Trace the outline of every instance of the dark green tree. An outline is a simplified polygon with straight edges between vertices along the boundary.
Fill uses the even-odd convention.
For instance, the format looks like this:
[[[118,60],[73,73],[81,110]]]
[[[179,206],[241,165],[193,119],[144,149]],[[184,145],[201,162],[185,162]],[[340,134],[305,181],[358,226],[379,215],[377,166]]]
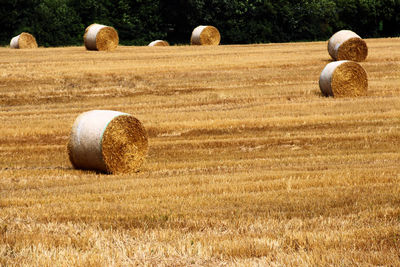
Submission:
[[[1,27],[0,36],[0,44],[4,45],[9,44],[11,38],[23,32],[27,32],[34,33],[33,25],[34,27],[33,19],[35,7],[39,4],[40,0],[0,0],[0,23]]]
[[[220,30],[223,44],[297,41],[302,40],[326,40],[335,32],[341,29],[350,29],[365,37],[400,36],[400,0],[145,0],[0,0],[0,44],[7,45],[12,37],[24,31],[30,32],[37,38],[39,45],[50,46],[81,45],[85,27],[93,23],[99,23],[112,26],[118,31],[121,45],[144,45],[155,39],[165,39],[173,44],[188,44],[192,30],[199,25],[214,25]]]
[[[33,29],[37,40],[40,45],[49,46],[57,46],[76,45],[81,43],[81,34],[83,29],[83,25],[80,20],[80,18],[74,9],[70,5],[69,0],[42,0],[40,4],[35,9],[36,16],[33,19],[34,22]]]

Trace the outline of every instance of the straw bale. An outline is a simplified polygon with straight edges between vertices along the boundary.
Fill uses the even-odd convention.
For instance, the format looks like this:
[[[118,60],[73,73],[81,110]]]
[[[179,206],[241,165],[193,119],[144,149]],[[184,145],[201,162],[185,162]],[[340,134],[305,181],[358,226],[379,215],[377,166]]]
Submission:
[[[115,174],[127,173],[137,171],[144,161],[148,150],[148,140],[146,131],[141,122],[131,115],[115,111],[105,110],[94,110],[83,113],[77,117],[73,125],[68,145],[68,152],[70,160],[73,166],[78,169],[86,169]]]
[[[152,41],[148,46],[169,46],[169,43],[167,41],[161,40],[154,40],[156,41]]]
[[[110,51],[114,50],[117,48],[119,41],[119,37],[117,31],[112,27],[107,26],[99,24],[92,24],[86,28],[84,36],[84,43],[87,50]]]
[[[368,84],[368,80],[366,71],[362,67],[361,65],[356,62],[344,60],[345,61],[337,61],[329,63],[323,70],[320,75],[319,84],[321,90],[323,94],[327,96],[342,97],[350,97],[363,96],[367,94]]]
[[[335,60],[350,60],[359,62],[363,61],[367,58],[368,52],[368,48],[366,43],[360,36],[353,32],[348,30],[341,30],[333,35],[329,40],[328,45],[328,51],[331,57]]]
[[[191,38],[191,44],[194,45],[219,45],[220,43],[221,37],[219,32],[218,29],[212,26],[198,26],[193,30]]]
[[[24,32],[21,33],[21,34],[12,38],[10,43],[10,47],[12,48],[19,49],[23,49],[28,48],[26,49],[33,48],[37,48],[38,46],[38,45],[34,36],[28,33]]]

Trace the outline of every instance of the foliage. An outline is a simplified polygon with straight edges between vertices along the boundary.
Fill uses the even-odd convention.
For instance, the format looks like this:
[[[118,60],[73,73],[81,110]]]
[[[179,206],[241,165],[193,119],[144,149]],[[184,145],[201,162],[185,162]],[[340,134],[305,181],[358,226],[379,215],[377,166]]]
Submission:
[[[400,35],[400,0],[274,0],[132,0],[120,0],[116,1],[106,0],[0,0],[2,8],[0,12],[0,22],[4,29],[0,33],[0,44],[7,44],[12,37],[23,31],[28,31],[35,35],[40,45],[49,46],[76,45],[82,43],[82,37],[85,27],[95,22],[113,26],[118,30],[122,44],[133,44],[142,45],[156,39],[166,39],[171,43],[188,43],[191,32],[195,27],[201,24],[210,24],[215,26],[222,32],[222,43],[241,43],[280,42],[306,40],[321,40],[326,39],[336,31],[344,28],[353,30],[365,37],[373,37],[396,36]]]
[[[77,43],[81,39],[80,32],[82,32],[83,26],[75,10],[70,6],[69,6],[67,1],[63,0],[42,0],[35,10],[37,15],[34,19],[34,24],[32,25],[34,32],[34,34],[39,44],[46,46],[54,45],[59,46],[71,45]]]

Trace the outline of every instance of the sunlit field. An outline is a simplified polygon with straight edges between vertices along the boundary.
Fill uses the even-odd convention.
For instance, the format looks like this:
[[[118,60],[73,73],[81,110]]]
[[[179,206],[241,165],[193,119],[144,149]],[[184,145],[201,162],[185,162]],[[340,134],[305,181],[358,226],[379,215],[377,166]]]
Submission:
[[[321,95],[318,84],[320,72],[330,60],[325,42],[210,47],[173,46],[169,47],[120,47],[114,52],[88,52],[83,47],[47,48],[24,50],[0,49],[0,265],[53,266],[77,265],[88,266],[166,265],[171,266],[214,265],[319,265],[375,265],[400,266],[400,38],[388,39],[367,39],[369,54],[367,61],[360,63],[368,73],[369,89],[367,96],[356,98],[328,98]],[[149,154],[140,172],[124,175],[109,175],[88,171],[74,170],[68,159],[66,146],[73,122],[79,114],[92,109],[109,109],[130,113],[142,121],[149,135]]]

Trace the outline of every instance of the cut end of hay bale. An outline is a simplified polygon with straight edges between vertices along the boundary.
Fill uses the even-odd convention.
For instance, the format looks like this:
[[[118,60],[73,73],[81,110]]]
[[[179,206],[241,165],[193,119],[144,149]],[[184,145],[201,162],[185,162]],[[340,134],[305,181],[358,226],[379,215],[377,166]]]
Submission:
[[[368,48],[366,43],[360,36],[353,32],[348,30],[341,30],[333,35],[329,40],[328,45],[328,51],[331,56],[334,60],[350,60],[359,62],[363,61],[367,58],[368,54]]]
[[[14,37],[13,37],[10,43],[10,47],[12,48],[21,49],[28,49],[37,48],[38,46],[38,45],[34,36],[28,33],[24,32],[19,35]]]
[[[102,151],[103,159],[107,168],[107,172],[116,174],[121,173],[126,173],[134,171],[137,171],[142,164],[147,154],[148,148],[148,141],[146,132],[141,122],[132,116],[118,116],[110,122],[104,133],[102,141]]]
[[[139,120],[128,114],[115,111],[105,110],[93,110],[82,114],[78,116],[73,125],[69,141],[67,146],[69,158],[74,168],[78,169],[91,170],[108,173],[117,174],[133,172],[137,172],[145,159],[148,149],[147,133]]]
[[[112,27],[107,26],[99,24],[92,24],[86,28],[84,36],[84,42],[86,49],[90,50],[105,51],[112,51],[116,49],[119,43],[119,37],[117,31]]]
[[[147,46],[169,46],[169,43],[167,41],[161,40],[155,40],[157,41],[153,41]]]
[[[194,45],[218,45],[220,44],[221,36],[218,30],[218,29],[213,26],[198,26],[193,30],[191,38],[191,44]]]
[[[363,61],[367,58],[368,52],[368,50],[367,45],[365,41],[359,38],[350,38],[341,45],[340,46],[337,52],[337,60],[350,60],[359,62]]]
[[[321,90],[323,94],[327,96],[342,97],[352,97],[363,96],[367,94],[368,86],[368,80],[366,71],[362,67],[361,65],[355,62],[344,60],[346,61],[339,61],[330,63],[325,67],[320,76],[319,84]]]
[[[117,32],[114,28],[110,27],[105,27],[99,31],[97,35],[96,42],[97,50],[102,51],[112,51],[116,49],[119,43],[119,37]]]

